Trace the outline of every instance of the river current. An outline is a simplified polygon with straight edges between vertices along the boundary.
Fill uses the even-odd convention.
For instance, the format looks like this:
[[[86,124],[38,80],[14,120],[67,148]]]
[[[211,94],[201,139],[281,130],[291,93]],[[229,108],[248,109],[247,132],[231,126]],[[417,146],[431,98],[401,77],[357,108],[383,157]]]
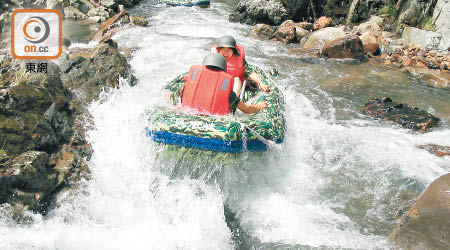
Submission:
[[[145,1],[129,12],[149,19],[149,27],[129,26],[114,37],[120,47],[133,48],[130,63],[137,80],[135,88],[125,84],[119,89],[103,93],[100,100],[90,105],[93,121],[89,124],[88,139],[95,152],[88,163],[93,178],[82,182],[75,193],[63,193],[57,197],[53,209],[45,216],[32,214],[32,223],[18,224],[0,213],[0,249],[198,249],[388,249],[387,238],[395,225],[395,215],[414,194],[419,194],[437,177],[450,171],[450,157],[439,158],[415,146],[426,144],[450,145],[450,92],[432,87],[400,71],[386,68],[376,63],[360,63],[348,60],[301,59],[289,53],[289,46],[247,38],[251,26],[227,22],[236,1],[213,1],[209,8],[166,7],[153,1]],[[147,121],[143,113],[147,109],[165,102],[162,90],[165,83],[189,69],[191,64],[199,64],[217,38],[225,34],[234,36],[246,49],[247,61],[268,71],[276,67],[280,74],[275,80],[285,94],[286,106],[285,114],[287,129],[284,143],[263,154],[245,154],[221,164],[167,159],[158,156],[162,149],[143,134]],[[441,118],[440,126],[425,134],[415,133],[392,124],[366,117],[359,112],[370,98],[385,97],[424,109]],[[84,44],[76,44],[72,46],[95,46]]]

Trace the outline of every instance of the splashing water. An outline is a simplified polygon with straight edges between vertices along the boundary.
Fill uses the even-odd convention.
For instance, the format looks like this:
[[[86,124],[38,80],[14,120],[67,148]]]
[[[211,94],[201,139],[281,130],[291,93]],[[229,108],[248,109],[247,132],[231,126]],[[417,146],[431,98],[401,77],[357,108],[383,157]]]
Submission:
[[[423,150],[417,149],[417,145],[431,143],[446,145],[450,136],[447,107],[438,100],[448,100],[449,94],[430,91],[418,81],[397,73],[388,80],[376,67],[337,61],[324,61],[306,62],[289,55],[284,45],[247,38],[248,26],[227,22],[231,7],[222,1],[213,2],[208,9],[179,7],[169,8],[148,0],[131,12],[149,18],[149,27],[128,27],[114,37],[121,47],[136,48],[130,63],[139,82],[134,88],[122,83],[122,88],[103,93],[99,101],[92,103],[89,109],[93,116],[93,129],[88,131],[88,138],[95,152],[88,163],[93,177],[82,182],[76,193],[64,193],[58,196],[53,210],[46,216],[32,215],[33,221],[28,224],[17,224],[4,213],[0,215],[0,249],[271,249],[275,248],[286,249],[374,249],[387,248],[387,237],[395,222],[392,218],[405,201],[400,198],[403,191],[419,193],[434,179],[450,170],[450,158],[438,158]],[[225,156],[223,164],[160,157],[161,148],[143,135],[147,122],[143,114],[144,110],[165,102],[162,92],[164,84],[179,74],[187,71],[190,65],[199,64],[216,38],[225,34],[231,35],[246,47],[248,61],[265,69],[277,68],[281,74],[277,81],[285,93],[287,130],[284,144],[265,153]],[[389,124],[368,119],[358,113],[366,100],[385,93],[421,104],[427,109],[443,117],[443,127],[426,134],[416,134]],[[413,97],[423,92],[426,100]]]

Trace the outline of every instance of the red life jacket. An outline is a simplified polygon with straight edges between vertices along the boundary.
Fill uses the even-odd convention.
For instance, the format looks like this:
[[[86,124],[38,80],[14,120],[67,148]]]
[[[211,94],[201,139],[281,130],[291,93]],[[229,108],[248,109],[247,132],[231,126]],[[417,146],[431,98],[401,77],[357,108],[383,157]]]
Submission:
[[[234,77],[239,77],[242,83],[245,79],[245,69],[244,65],[245,55],[245,51],[244,47],[240,46],[241,45],[236,44],[236,48],[239,53],[239,57],[233,54],[231,58],[227,59],[226,64],[227,62],[227,70],[226,72]],[[220,53],[219,48],[215,45],[211,48],[210,52],[215,53],[215,52]]]
[[[195,109],[202,113],[223,115],[226,114],[231,113],[229,105],[229,96],[234,84],[232,76],[222,71],[215,71],[210,69],[203,65],[193,65],[190,69],[183,91],[181,100],[182,106]]]

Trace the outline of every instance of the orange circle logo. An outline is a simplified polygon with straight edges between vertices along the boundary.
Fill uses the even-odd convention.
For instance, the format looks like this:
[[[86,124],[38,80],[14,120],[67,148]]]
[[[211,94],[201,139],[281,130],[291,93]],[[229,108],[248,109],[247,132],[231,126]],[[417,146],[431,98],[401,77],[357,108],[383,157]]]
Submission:
[[[28,18],[23,27],[23,33],[27,41],[35,44],[44,42],[49,36],[50,32],[50,27],[48,23],[44,18],[36,16],[35,16]]]

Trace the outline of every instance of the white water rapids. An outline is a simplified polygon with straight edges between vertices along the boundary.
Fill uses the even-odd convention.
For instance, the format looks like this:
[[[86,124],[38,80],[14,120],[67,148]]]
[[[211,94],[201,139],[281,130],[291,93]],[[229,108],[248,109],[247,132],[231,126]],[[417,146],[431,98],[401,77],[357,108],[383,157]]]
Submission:
[[[58,195],[55,208],[46,216],[34,215],[31,224],[18,224],[0,213],[0,249],[59,249],[252,249],[347,249],[387,249],[387,235],[394,222],[393,217],[401,204],[398,197],[405,189],[420,192],[437,177],[450,171],[450,157],[439,158],[415,146],[430,143],[449,146],[450,129],[444,127],[425,134],[419,134],[354,114],[360,112],[349,105],[339,110],[332,104],[343,99],[324,90],[317,82],[322,80],[314,74],[318,66],[323,70],[335,71],[332,65],[299,63],[288,54],[284,45],[247,38],[249,26],[227,22],[231,8],[227,3],[213,2],[208,9],[178,7],[154,6],[154,1],[148,1],[133,11],[149,19],[149,27],[128,27],[114,37],[121,47],[137,48],[130,63],[137,78],[137,86],[131,88],[125,84],[119,89],[103,94],[99,101],[89,106],[93,116],[93,128],[88,131],[88,140],[93,145],[94,154],[88,164],[93,177],[83,182],[77,193]],[[143,134],[148,121],[142,115],[145,109],[165,102],[162,90],[165,83],[187,70],[191,64],[199,64],[216,38],[226,34],[231,35],[246,47],[248,61],[265,69],[277,68],[281,73],[277,81],[285,93],[287,133],[283,146],[267,152],[264,159],[248,158],[248,162],[219,171],[214,181],[207,178],[174,177],[166,172],[174,167],[156,157],[158,147]],[[235,216],[236,229],[228,226],[224,210],[230,210]],[[349,119],[336,118],[342,110],[351,114]],[[242,235],[237,234],[232,230],[240,230]]]

